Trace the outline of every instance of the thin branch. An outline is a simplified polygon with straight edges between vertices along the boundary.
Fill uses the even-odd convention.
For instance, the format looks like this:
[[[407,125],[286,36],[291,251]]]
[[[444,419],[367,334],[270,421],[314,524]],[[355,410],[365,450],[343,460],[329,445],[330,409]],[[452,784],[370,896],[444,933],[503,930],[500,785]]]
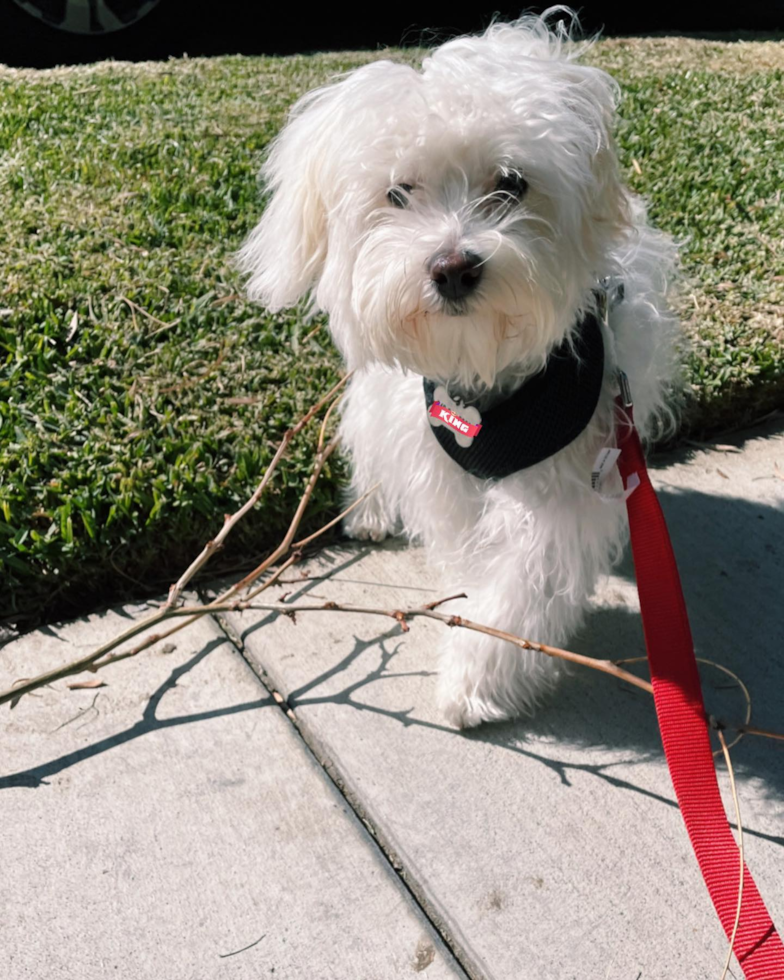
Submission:
[[[650,683],[619,667],[610,660],[600,660],[533,641],[454,615],[436,612],[434,607],[447,600],[429,604],[425,607],[393,610],[341,604],[329,601],[322,604],[310,604],[258,603],[247,600],[228,601],[231,596],[253,580],[254,572],[216,599],[203,606],[162,607],[155,616],[126,630],[122,637],[107,643],[97,651],[70,664],[47,673],[0,694],[0,705],[8,700],[14,700],[42,685],[85,669],[95,670],[108,664],[130,657],[204,615],[216,612],[255,610],[281,612],[287,614],[303,612],[328,611],[385,616],[393,618],[405,628],[409,619],[420,617],[433,619],[452,627],[458,627],[484,633],[509,642],[521,649],[531,649],[612,675],[650,693],[653,689]],[[148,637],[134,650],[107,657],[109,653],[123,642],[155,622],[184,616],[187,621],[164,633]],[[271,557],[259,567],[258,573],[278,559],[290,544],[297,521],[296,514],[285,540]],[[338,442],[334,439],[323,452],[323,458]],[[316,469],[309,482],[309,488],[315,485]],[[256,591],[262,591],[271,581]]]
[[[323,323],[319,323],[315,328],[308,332],[303,341],[304,342],[308,341],[320,331],[323,327]]]
[[[422,608],[426,610],[432,610],[450,601],[463,598],[467,598],[467,593],[459,593],[424,605]]]
[[[705,658],[695,657],[697,663],[714,667],[734,680],[740,689],[746,701],[746,707],[744,721],[742,725],[735,728],[736,735],[726,748],[731,749],[740,741],[745,734],[762,734],[774,738],[780,738],[784,739],[784,735],[778,735],[774,733],[767,733],[762,730],[749,727],[752,714],[752,702],[750,693],[747,686],[737,674],[725,666],[712,660]],[[647,657],[641,657],[627,658],[613,661],[618,665],[642,662],[647,662]],[[722,750],[718,749],[713,752],[714,756],[721,754]],[[717,728],[716,723],[711,726]]]
[[[512,644],[520,649],[529,649],[607,674],[651,694],[653,690],[651,683],[621,668],[616,661],[594,658],[516,636],[505,631],[469,620],[458,615],[436,612],[435,607],[456,598],[464,598],[462,594],[435,601],[423,606],[404,609],[389,609],[342,604],[332,601],[316,604],[260,603],[249,600],[274,583],[283,571],[300,557],[295,551],[275,574],[244,600],[227,601],[223,596],[206,605],[168,609],[162,607],[156,615],[158,619],[184,618],[184,622],[164,633],[148,637],[137,648],[108,656],[109,652],[122,642],[122,638],[110,642],[94,653],[63,667],[27,681],[0,694],[0,704],[20,697],[45,684],[85,669],[95,670],[135,655],[142,650],[168,636],[206,614],[218,612],[255,611],[278,612],[291,617],[306,612],[336,612],[375,615],[394,619],[404,630],[408,630],[408,619],[428,618],[454,628],[463,628],[489,635]],[[715,728],[784,739],[783,734],[742,726],[732,726],[713,720]],[[150,625],[150,620],[126,631],[123,638],[127,638]],[[324,451],[324,457],[338,442],[334,439]],[[223,594],[228,595],[238,588],[239,584]],[[286,539],[292,536],[293,522]]]
[[[317,531],[305,538],[293,544],[292,547],[296,549],[301,549],[341,521],[346,516],[350,513],[361,503],[377,490],[381,483],[377,483],[355,500],[339,514]]]
[[[521,649],[531,649],[551,657],[564,660],[607,674],[653,695],[652,683],[621,668],[618,664],[626,661],[618,661],[595,658],[516,636],[507,632],[454,615],[436,612],[434,608],[452,599],[463,598],[463,593],[432,602],[424,606],[404,609],[388,609],[341,604],[331,601],[318,604],[260,603],[249,601],[255,593],[244,601],[238,600],[227,603],[216,600],[207,607],[210,612],[224,612],[252,610],[282,613],[289,616],[305,612],[323,611],[375,615],[392,618],[404,628],[409,619],[421,617],[437,620],[450,627],[463,628],[489,635],[511,643]],[[738,726],[728,725],[720,720],[712,719],[714,727],[743,734],[755,734],[784,741],[784,734],[743,725]],[[175,611],[174,615],[189,615],[201,608],[190,609],[183,607]],[[722,668],[713,661],[699,660]],[[748,697],[747,687],[740,681],[741,686]],[[634,661],[646,658],[630,658]]]
[[[735,918],[728,949],[726,959],[720,980],[725,980],[730,965],[741,913],[744,883],[744,874],[745,870],[743,829],[733,767],[731,761],[728,747],[720,727],[717,731],[729,775],[731,790],[736,816],[738,836],[739,862],[740,866],[737,905]]]
[[[227,958],[238,954],[248,950],[256,946],[265,938],[266,934],[263,934],[259,939],[252,943],[242,948],[228,953],[222,954],[218,954],[218,958]]]
[[[191,617],[161,633],[157,633],[147,638],[131,650],[110,656],[93,664],[89,669],[96,670],[113,663],[135,656],[151,646],[187,627],[200,618],[211,613],[215,603],[225,602],[242,589],[250,585],[272,564],[282,556],[282,544],[277,550],[248,575],[223,593],[210,603],[192,609]],[[316,481],[326,460],[337,445],[336,439],[330,446],[321,453],[302,498],[296,515],[290,526],[287,538],[293,537],[315,486]],[[297,549],[283,565],[251,595],[255,596],[275,582],[280,574],[301,558]],[[335,523],[331,521],[311,536],[309,540],[313,540]],[[26,693],[27,684],[15,689],[15,694]],[[173,619],[172,610],[168,609],[163,619]],[[109,652],[104,648],[99,656],[103,657]],[[0,705],[4,696],[0,695]],[[29,683],[34,684],[36,679]]]
[[[218,535],[206,544],[202,551],[171,588],[165,607],[170,608],[175,605],[188,583],[223,545],[229,534],[246,513],[255,507],[265,490],[276,468],[292,440],[324,405],[335,397],[336,393],[344,386],[350,376],[346,375],[318,402],[312,407],[294,427],[286,432],[254,493],[242,507],[227,519]]]
[[[160,325],[160,330],[155,331],[153,335],[161,330],[170,328],[175,326],[181,321],[181,317],[173,321],[167,322],[159,319],[137,304],[132,301],[124,295],[120,295],[119,298],[128,305],[132,312],[137,311],[153,322]]]
[[[221,602],[217,600],[209,606],[211,612],[242,611],[246,610],[273,611],[289,614],[293,613],[323,611],[376,615],[392,618],[402,625],[410,619],[421,617],[437,620],[451,627],[463,628],[489,635],[511,643],[521,649],[531,649],[547,655],[601,671],[653,694],[653,688],[649,682],[617,666],[613,661],[594,658],[516,636],[505,631],[469,620],[457,615],[436,612],[433,607],[449,600],[445,599],[427,606],[404,609],[387,609],[341,604],[330,601],[320,604],[257,603],[249,601]],[[173,611],[173,615],[190,615],[194,610],[184,607]]]
[[[292,617],[296,612],[333,611],[392,617],[404,631],[409,631],[408,620],[417,617],[431,618],[447,625],[477,631],[511,643],[521,649],[530,649],[611,675],[651,694],[654,690],[649,682],[623,669],[620,665],[645,658],[612,661],[596,659],[527,639],[453,615],[436,612],[437,607],[451,600],[465,597],[464,593],[435,601],[418,608],[387,610],[327,602],[320,605],[262,604],[251,601],[281,578],[281,574],[301,559],[301,549],[326,532],[377,489],[378,483],[317,531],[296,543],[292,543],[325,464],[339,444],[339,436],[324,445],[329,418],[342,396],[335,397],[350,378],[348,373],[286,433],[254,493],[236,513],[228,517],[216,538],[210,541],[170,590],[167,600],[154,614],[138,622],[90,654],[32,679],[21,679],[0,694],[0,705],[10,701],[12,709],[22,696],[54,681],[87,670],[94,672],[108,665],[132,657],[212,612],[252,609],[281,612]],[[283,539],[276,549],[251,572],[209,603],[196,607],[176,607],[186,585],[220,548],[233,528],[259,500],[291,441],[328,402],[329,406],[320,428],[313,468],[293,518]],[[744,724],[733,729],[739,739],[744,733],[784,740],[784,734],[751,727],[751,698],[743,681],[730,670],[712,661],[703,660],[735,678],[746,698],[747,708]],[[162,633],[153,633],[129,650],[113,653],[123,643],[166,620],[183,619]],[[233,598],[256,582],[269,568],[288,555],[274,573],[241,601]],[[150,315],[123,296],[131,309]],[[726,754],[727,748],[722,736],[722,745]]]
[[[745,725],[740,727],[736,730],[741,734],[753,735],[784,741],[784,733],[780,733],[775,731]]]
[[[53,681],[87,670],[96,671],[101,666],[136,654],[178,631],[211,611],[211,604],[204,606],[186,622],[178,624],[162,634],[156,633],[146,638],[132,650],[122,656],[106,657],[110,652],[141,633],[158,625],[171,616],[174,604],[188,582],[215,552],[236,523],[256,502],[267,485],[274,469],[291,441],[324,405],[336,396],[351,375],[347,374],[286,433],[254,494],[238,512],[226,522],[220,534],[204,548],[202,552],[171,589],[166,603],[153,614],[138,622],[91,653],[64,666],[18,683],[0,693],[0,705],[10,701],[13,708],[22,696]],[[338,445],[337,437],[317,454],[313,470],[285,539],[266,560],[245,578],[219,597],[217,601],[224,601],[253,581],[288,551],[324,464]]]
[[[328,424],[333,411],[337,408],[344,396],[345,392],[342,392],[336,399],[332,401],[327,410],[321,424],[318,442],[317,445],[317,452],[321,451],[323,447]]]

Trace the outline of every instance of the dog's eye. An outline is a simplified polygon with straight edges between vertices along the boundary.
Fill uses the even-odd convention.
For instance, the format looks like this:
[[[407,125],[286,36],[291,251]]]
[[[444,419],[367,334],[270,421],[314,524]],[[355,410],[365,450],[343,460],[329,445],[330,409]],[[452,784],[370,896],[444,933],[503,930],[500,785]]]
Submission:
[[[409,198],[413,190],[413,185],[402,183],[391,188],[387,193],[387,199],[394,207],[401,208],[406,208],[409,202]]]
[[[495,187],[495,193],[509,196],[518,200],[523,198],[528,188],[528,184],[524,177],[518,171],[509,171],[500,175],[497,179]]]

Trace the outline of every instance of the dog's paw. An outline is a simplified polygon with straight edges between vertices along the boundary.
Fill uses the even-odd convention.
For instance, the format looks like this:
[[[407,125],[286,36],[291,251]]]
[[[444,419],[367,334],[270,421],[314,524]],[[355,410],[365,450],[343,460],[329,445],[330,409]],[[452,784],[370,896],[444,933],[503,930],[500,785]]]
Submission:
[[[362,527],[356,527],[349,529],[344,526],[344,531],[347,536],[353,539],[363,541],[369,540],[378,543],[384,540],[388,537],[390,532],[384,528]]]
[[[464,730],[476,727],[488,719],[482,716],[481,711],[477,711],[475,706],[471,704],[470,699],[460,698],[449,701],[442,700],[441,707],[445,721],[450,725],[460,730]]]
[[[365,520],[358,518],[352,521],[353,513],[345,518],[342,525],[343,531],[346,536],[355,540],[381,542],[391,534],[393,530],[379,520],[367,520],[368,514],[361,515]]]
[[[498,722],[508,720],[517,716],[520,712],[500,705],[491,700],[478,697],[458,690],[441,687],[438,700],[440,708],[445,719],[450,725],[462,730],[474,728],[486,722]]]
[[[394,533],[395,528],[391,525],[380,500],[374,499],[375,495],[366,500],[345,517],[342,523],[343,532],[347,537],[358,540],[380,542]]]
[[[553,687],[558,676],[550,660],[532,651],[527,659],[524,654],[530,652],[507,649],[507,645],[494,641],[476,640],[461,630],[462,635],[449,635],[443,647],[437,695],[438,705],[447,721],[459,729],[473,728],[487,722],[502,722],[532,715],[538,703]]]

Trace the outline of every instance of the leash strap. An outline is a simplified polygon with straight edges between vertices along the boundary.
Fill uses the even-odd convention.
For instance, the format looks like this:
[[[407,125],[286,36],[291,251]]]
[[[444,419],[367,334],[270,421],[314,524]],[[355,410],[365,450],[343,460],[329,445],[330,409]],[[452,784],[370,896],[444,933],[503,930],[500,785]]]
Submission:
[[[688,617],[676,563],[662,510],[648,475],[640,439],[633,422],[630,396],[619,397],[618,445],[621,451],[617,464],[625,487],[637,476],[640,485],[626,498],[632,548],[646,645],[657,715],[665,754],[679,806],[708,891],[728,939],[732,936],[737,909],[741,859],[727,819],[718,786]],[[784,980],[784,947],[748,869],[744,867],[743,894],[739,922],[733,948],[747,980]]]

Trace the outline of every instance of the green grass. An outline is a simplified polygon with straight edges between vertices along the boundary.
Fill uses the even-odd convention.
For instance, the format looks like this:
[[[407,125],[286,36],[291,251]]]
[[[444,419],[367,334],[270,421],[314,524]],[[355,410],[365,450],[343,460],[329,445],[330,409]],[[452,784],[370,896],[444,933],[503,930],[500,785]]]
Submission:
[[[284,431],[338,375],[339,363],[324,331],[310,338],[295,314],[271,317],[245,302],[230,258],[258,217],[260,198],[255,176],[264,150],[295,97],[332,74],[372,59],[369,53],[276,59],[238,57],[34,71],[0,70],[0,588],[0,620],[26,626],[54,615],[74,614],[129,594],[163,590],[252,490]],[[603,42],[591,56],[618,76],[625,90],[619,132],[623,169],[632,188],[648,196],[654,221],[684,241],[683,313],[695,342],[687,364],[693,392],[685,422],[693,433],[706,434],[760,415],[780,403],[784,392],[784,278],[781,259],[784,137],[778,121],[784,88],[783,44],[732,45],[651,39]],[[315,431],[297,442],[261,507],[238,527],[214,569],[248,564],[279,538],[310,468]],[[311,509],[311,526],[334,511],[341,466],[338,460],[326,472]]]

